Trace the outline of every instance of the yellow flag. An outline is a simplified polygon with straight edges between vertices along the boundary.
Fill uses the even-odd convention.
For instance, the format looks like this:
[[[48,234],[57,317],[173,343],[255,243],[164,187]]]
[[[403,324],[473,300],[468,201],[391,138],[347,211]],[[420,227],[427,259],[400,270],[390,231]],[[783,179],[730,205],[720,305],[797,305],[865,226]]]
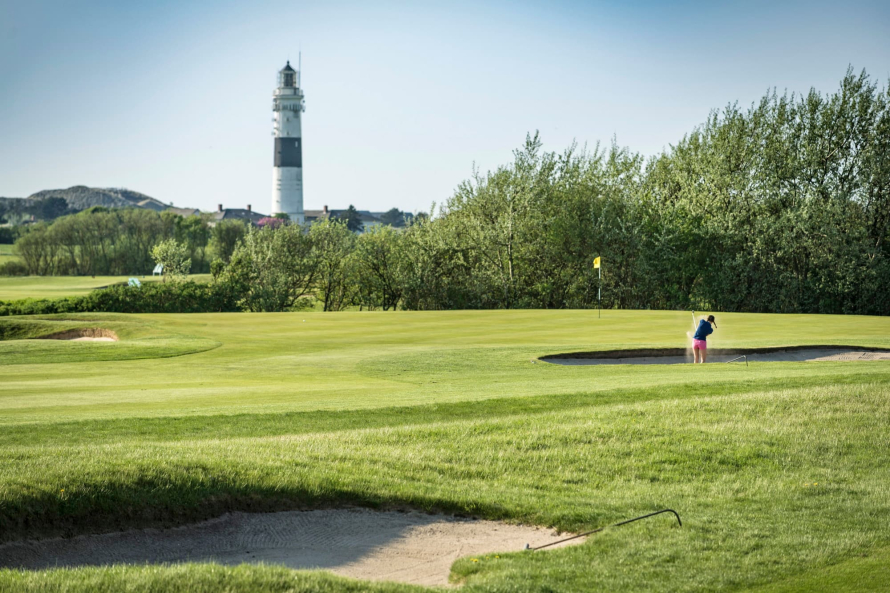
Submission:
[[[594,269],[596,269],[600,268],[600,262],[601,258],[600,257],[596,257],[594,260],[594,266],[593,264]]]

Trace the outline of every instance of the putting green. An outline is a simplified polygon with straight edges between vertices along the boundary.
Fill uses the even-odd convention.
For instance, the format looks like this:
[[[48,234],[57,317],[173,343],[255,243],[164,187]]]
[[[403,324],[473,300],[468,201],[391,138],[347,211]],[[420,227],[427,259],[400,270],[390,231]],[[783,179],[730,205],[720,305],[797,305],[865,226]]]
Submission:
[[[538,362],[539,356],[576,351],[684,347],[689,312],[590,311],[457,311],[445,312],[71,316],[50,320],[113,329],[122,341],[108,344],[69,343],[75,358],[61,361],[57,352],[19,352],[18,363],[3,365],[0,391],[0,532],[8,538],[170,525],[213,517],[230,510],[263,511],[351,505],[429,510],[578,530],[590,529],[669,505],[682,513],[683,529],[657,521],[604,532],[574,549],[458,560],[451,574],[471,591],[612,590],[710,591],[809,581],[803,577],[845,562],[844,571],[870,571],[872,564],[851,561],[870,550],[890,547],[890,533],[879,519],[890,507],[885,471],[890,463],[890,362],[753,363],[749,366],[711,365],[565,367]],[[75,590],[130,581],[163,591],[207,588],[219,581],[234,590],[277,590],[272,581],[299,590],[345,590],[342,579],[262,568],[86,569],[19,574],[0,570],[0,587],[38,590],[52,583]],[[719,330],[708,340],[715,347],[732,348],[837,344],[890,348],[890,318],[718,314]],[[213,350],[151,360],[96,360],[84,346],[115,348],[127,343],[127,323],[145,339],[193,339],[221,345]],[[14,350],[35,341],[2,342]]]
[[[68,315],[64,319],[110,320],[109,330],[124,319],[153,328],[150,336],[162,341],[167,335],[222,344],[217,350],[152,362],[150,367],[138,361],[80,364],[55,357],[53,349],[78,348],[89,362],[91,350],[112,352],[127,344],[40,344],[49,350],[17,357],[15,365],[5,369],[6,379],[0,386],[3,416],[8,420],[79,419],[105,417],[356,409],[479,400],[491,398],[586,392],[604,394],[616,389],[647,389],[664,385],[755,384],[763,380],[808,381],[839,375],[882,373],[886,366],[866,363],[804,365],[790,363],[760,366],[746,371],[729,365],[700,368],[560,368],[533,361],[542,355],[581,350],[684,346],[688,313],[609,311],[600,319],[591,311],[517,311],[449,312],[142,315]],[[714,347],[758,347],[835,343],[879,347],[890,347],[890,319],[861,317],[741,315],[722,314],[720,330],[710,339]],[[9,357],[17,346],[7,343]]]

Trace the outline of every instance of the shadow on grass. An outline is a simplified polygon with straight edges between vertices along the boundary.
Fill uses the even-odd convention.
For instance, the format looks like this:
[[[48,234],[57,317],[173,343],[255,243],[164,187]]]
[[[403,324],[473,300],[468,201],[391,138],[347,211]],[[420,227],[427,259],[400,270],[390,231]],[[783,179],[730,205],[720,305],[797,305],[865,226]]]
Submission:
[[[510,516],[506,508],[498,504],[474,503],[471,511],[461,504],[430,496],[383,496],[328,484],[312,484],[305,487],[287,485],[273,487],[234,484],[215,475],[204,475],[198,485],[186,474],[180,474],[181,480],[170,475],[160,480],[145,476],[129,483],[82,484],[75,495],[64,498],[48,492],[23,496],[0,507],[0,542],[51,537],[71,537],[82,534],[105,533],[135,528],[170,528],[214,518],[230,512],[264,513],[281,511],[335,509],[358,507],[377,510],[416,511],[466,517],[484,517],[490,519],[504,519]],[[0,548],[0,566],[14,566]]]

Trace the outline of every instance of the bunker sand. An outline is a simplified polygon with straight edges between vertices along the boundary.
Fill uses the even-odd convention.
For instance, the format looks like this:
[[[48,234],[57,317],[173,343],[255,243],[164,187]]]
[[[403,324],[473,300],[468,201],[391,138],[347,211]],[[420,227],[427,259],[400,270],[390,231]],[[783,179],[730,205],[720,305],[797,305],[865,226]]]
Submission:
[[[56,333],[41,337],[40,339],[60,340],[69,341],[87,341],[114,342],[120,340],[115,332],[101,328],[82,328]]]
[[[890,361],[890,350],[857,347],[813,346],[801,347],[750,349],[709,349],[707,361],[711,363],[729,362],[745,356],[749,362],[840,362],[863,361]],[[544,356],[539,359],[552,364],[575,366],[575,365],[604,365],[627,364],[639,365],[662,364],[685,364],[694,362],[691,349],[644,349],[636,350],[582,352]]]
[[[193,525],[164,530],[150,529],[108,534],[0,544],[0,567],[35,569],[67,566],[193,562],[215,562],[223,564],[257,563],[276,564],[298,569],[323,569],[354,578],[403,582],[424,585],[447,585],[451,564],[460,557],[522,550],[529,543],[533,548],[568,537],[550,529],[411,512],[380,512],[342,509],[254,514],[234,513]],[[552,548],[582,543],[583,537]]]

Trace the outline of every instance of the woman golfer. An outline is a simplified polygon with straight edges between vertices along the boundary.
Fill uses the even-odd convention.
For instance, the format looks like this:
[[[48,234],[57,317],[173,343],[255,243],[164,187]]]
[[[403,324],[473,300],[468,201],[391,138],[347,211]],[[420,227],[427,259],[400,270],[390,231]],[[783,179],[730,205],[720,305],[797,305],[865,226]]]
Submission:
[[[712,323],[716,327],[715,319],[713,315],[709,315],[706,320],[702,318],[693,337],[693,345],[694,363],[705,363],[707,358],[707,336],[713,333]]]

